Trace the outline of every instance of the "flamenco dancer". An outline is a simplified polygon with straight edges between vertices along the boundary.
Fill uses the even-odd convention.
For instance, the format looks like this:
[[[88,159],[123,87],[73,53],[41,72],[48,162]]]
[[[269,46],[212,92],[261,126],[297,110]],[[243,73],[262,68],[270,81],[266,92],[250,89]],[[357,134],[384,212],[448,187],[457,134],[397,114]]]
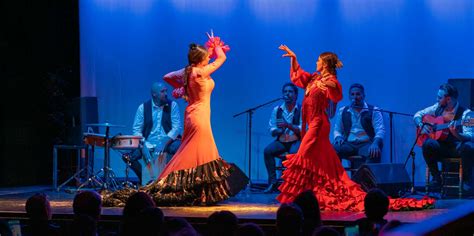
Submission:
[[[193,43],[189,46],[188,57],[188,65],[183,69],[165,74],[164,80],[174,87],[173,96],[184,98],[188,103],[185,111],[184,130],[181,146],[156,180],[143,188],[142,190],[150,194],[157,205],[211,205],[230,197],[230,189],[226,180],[230,175],[230,167],[220,156],[214,140],[210,122],[210,102],[211,94],[215,84],[211,76],[226,60],[225,52],[230,49],[219,38],[208,34],[209,40],[206,44],[207,48]],[[121,205],[124,203],[114,201],[111,205]],[[210,58],[216,58],[213,62],[209,64]],[[123,195],[115,198],[126,199]]]
[[[325,52],[320,55],[317,61],[317,73],[310,74],[302,69],[297,61],[296,54],[285,45],[278,47],[286,53],[282,57],[290,57],[291,61],[290,76],[292,82],[297,86],[305,90],[302,106],[302,126],[301,133],[302,139],[300,147],[296,154],[287,154],[287,160],[282,163],[287,168],[283,173],[282,177],[284,181],[278,189],[282,192],[276,199],[282,203],[291,203],[299,193],[309,189],[313,191],[318,199],[321,210],[332,211],[363,211],[366,192],[362,190],[360,186],[349,178],[329,140],[330,124],[326,110],[329,106],[330,101],[336,103],[342,99],[342,89],[336,75],[336,69],[342,68],[343,64],[333,52]],[[431,207],[435,201],[431,199],[425,198],[421,200],[411,199],[390,199],[390,206],[392,210],[424,208]]]

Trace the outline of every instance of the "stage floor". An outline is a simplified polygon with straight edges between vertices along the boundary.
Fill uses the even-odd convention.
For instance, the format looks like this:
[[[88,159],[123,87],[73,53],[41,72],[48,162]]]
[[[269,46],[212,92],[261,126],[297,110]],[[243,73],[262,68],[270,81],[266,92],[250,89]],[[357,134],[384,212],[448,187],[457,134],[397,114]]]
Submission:
[[[215,211],[224,210],[228,210],[234,212],[238,217],[241,222],[249,221],[261,223],[274,223],[276,216],[276,212],[280,204],[275,200],[276,194],[266,194],[255,192],[243,192],[215,206],[201,207],[160,207],[163,211],[166,217],[183,217],[195,222],[206,218]],[[51,202],[53,215],[53,219],[70,219],[72,216],[72,201],[75,193],[69,193],[63,190],[59,192],[51,191],[50,186],[35,186],[31,187],[9,188],[0,189],[0,217],[6,218],[13,217],[26,217],[24,206],[27,198],[37,192],[42,192],[48,195]],[[405,223],[415,223],[436,215],[442,214],[450,209],[474,199],[440,199],[436,201],[434,209],[415,211],[389,212],[385,219],[397,219]],[[358,219],[364,217],[364,212],[332,212],[324,211],[322,214],[323,223],[330,225],[349,225]],[[119,220],[122,213],[122,208],[116,207],[111,207],[102,209],[102,220]]]

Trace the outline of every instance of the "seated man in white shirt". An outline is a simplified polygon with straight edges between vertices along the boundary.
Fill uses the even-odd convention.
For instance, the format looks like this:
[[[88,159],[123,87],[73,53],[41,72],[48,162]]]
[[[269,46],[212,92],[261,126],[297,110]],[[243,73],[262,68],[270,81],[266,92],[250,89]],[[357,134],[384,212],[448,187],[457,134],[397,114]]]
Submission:
[[[301,114],[300,106],[296,104],[298,93],[297,87],[291,83],[285,83],[282,88],[282,92],[284,99],[284,103],[275,107],[274,108],[269,121],[269,129],[272,136],[276,138],[276,140],[269,144],[264,150],[265,165],[268,173],[268,186],[264,193],[269,193],[276,192],[277,190],[276,167],[275,158],[286,152],[291,154],[297,152],[300,144]]]
[[[165,161],[168,162],[178,149],[180,145],[179,134],[181,128],[180,111],[177,103],[168,99],[168,91],[166,86],[161,83],[156,82],[152,84],[151,93],[152,98],[139,106],[136,113],[133,128],[133,135],[142,136],[144,139],[143,149],[133,152],[131,158],[131,167],[143,185],[155,179],[159,174],[155,165],[159,162],[164,162],[164,160],[157,160],[158,153],[165,152],[168,157]],[[147,167],[145,172],[142,171],[142,164],[139,162],[143,162]],[[166,163],[160,163],[164,165]]]
[[[356,155],[360,156],[364,159],[355,161],[353,168],[357,168],[364,163],[379,163],[381,159],[381,153],[383,145],[383,139],[385,132],[382,115],[379,108],[365,103],[365,92],[364,88],[361,84],[355,83],[350,86],[349,91],[349,96],[351,100],[351,104],[340,108],[336,117],[334,129],[334,138],[335,140],[333,146],[341,159]]]
[[[467,118],[474,118],[472,111],[458,104],[458,91],[453,85],[445,83],[441,85],[438,90],[437,103],[431,106],[417,112],[414,116],[414,122],[417,127],[423,128],[422,133],[429,134],[434,131],[431,125],[424,125],[423,118],[426,114],[436,117],[443,117],[444,122],[449,124],[449,135],[443,140],[436,140],[429,138],[424,141],[422,145],[423,156],[433,178],[430,184],[434,187],[438,187],[442,184],[441,174],[436,163],[444,158],[461,158],[463,163],[464,189],[467,190],[472,189],[472,166],[474,162],[474,126],[463,125],[461,126],[454,126],[454,120],[467,120]]]

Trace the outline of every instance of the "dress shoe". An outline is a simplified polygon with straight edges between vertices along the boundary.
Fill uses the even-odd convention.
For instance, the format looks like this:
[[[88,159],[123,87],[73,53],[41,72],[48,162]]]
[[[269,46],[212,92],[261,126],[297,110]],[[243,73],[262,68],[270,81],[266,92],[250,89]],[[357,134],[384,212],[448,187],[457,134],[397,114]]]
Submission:
[[[271,193],[278,192],[278,185],[276,183],[272,183],[262,192],[265,193]]]

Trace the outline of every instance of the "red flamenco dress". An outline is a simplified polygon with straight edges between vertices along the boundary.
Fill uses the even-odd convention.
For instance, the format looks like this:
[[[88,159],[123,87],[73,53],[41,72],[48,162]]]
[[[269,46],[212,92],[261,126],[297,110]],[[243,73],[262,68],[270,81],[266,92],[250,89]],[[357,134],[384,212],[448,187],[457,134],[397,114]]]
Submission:
[[[306,90],[302,106],[302,140],[298,153],[286,155],[287,160],[282,163],[287,169],[282,173],[283,182],[279,189],[281,193],[276,199],[282,203],[291,203],[298,194],[310,188],[317,196],[321,211],[363,211],[366,192],[356,183],[351,180],[345,171],[329,139],[330,123],[326,111],[330,100],[335,103],[342,99],[342,88],[336,76],[323,77],[315,73],[311,74],[302,70],[298,64],[296,68],[291,68],[290,76],[293,84]],[[430,207],[435,203],[432,199],[425,198],[421,200],[411,199],[390,199],[390,206],[391,210],[412,209],[420,209]],[[332,87],[327,83],[337,85]]]

